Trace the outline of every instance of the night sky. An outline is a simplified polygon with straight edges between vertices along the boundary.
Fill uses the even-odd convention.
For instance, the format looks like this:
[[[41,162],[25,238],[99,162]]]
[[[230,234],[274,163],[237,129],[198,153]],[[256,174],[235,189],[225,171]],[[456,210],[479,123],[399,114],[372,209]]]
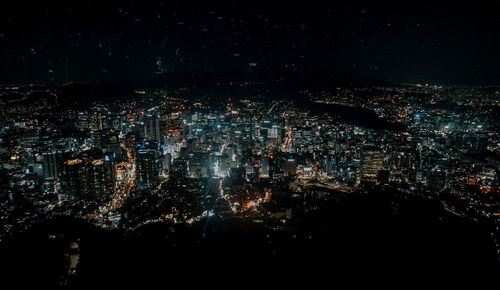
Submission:
[[[491,1],[472,1],[466,4],[441,4],[436,1],[399,1],[395,2],[369,1],[203,1],[69,1],[61,2],[19,0],[0,10],[0,84],[59,83],[71,81],[87,83],[130,80],[149,80],[165,73],[255,71],[311,73],[326,72],[351,72],[394,83],[409,82],[440,84],[500,84],[500,19],[498,10]]]

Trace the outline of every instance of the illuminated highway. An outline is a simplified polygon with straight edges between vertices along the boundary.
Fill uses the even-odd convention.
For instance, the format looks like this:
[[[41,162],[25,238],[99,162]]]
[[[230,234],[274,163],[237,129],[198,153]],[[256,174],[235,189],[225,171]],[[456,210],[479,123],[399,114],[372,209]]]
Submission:
[[[123,143],[121,148],[125,148],[127,152],[127,158],[128,162],[124,162],[119,165],[123,165],[127,172],[124,176],[126,177],[121,184],[121,186],[115,190],[111,200],[105,206],[101,207],[94,212],[87,215],[87,219],[96,222],[102,226],[106,226],[107,222],[109,222],[108,218],[108,214],[112,213],[121,208],[123,204],[130,194],[135,185],[136,172],[136,168],[133,157],[131,149],[126,147]]]

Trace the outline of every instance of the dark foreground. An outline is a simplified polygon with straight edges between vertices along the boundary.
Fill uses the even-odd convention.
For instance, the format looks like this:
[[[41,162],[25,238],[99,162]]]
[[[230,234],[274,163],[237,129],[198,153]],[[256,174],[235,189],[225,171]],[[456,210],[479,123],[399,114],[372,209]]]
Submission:
[[[208,282],[230,286],[233,280],[243,284],[264,278],[289,283],[298,279],[305,281],[329,280],[340,275],[338,271],[356,273],[374,272],[389,273],[396,271],[415,273],[422,271],[443,271],[451,269],[481,269],[494,271],[498,266],[487,230],[479,223],[457,217],[450,216],[445,219],[436,215],[439,210],[427,201],[415,201],[403,204],[398,215],[383,214],[371,200],[359,199],[340,206],[327,214],[321,214],[303,221],[303,227],[283,227],[278,229],[250,221],[209,219],[194,225],[172,225],[161,223],[146,225],[134,231],[115,230],[108,231],[97,228],[83,221],[62,217],[37,225],[28,232],[13,237],[1,245],[3,282],[20,287],[31,285],[39,289],[46,286],[52,289],[64,287],[85,289],[137,285],[148,289],[153,285],[163,288],[172,288],[174,284],[187,285]]]

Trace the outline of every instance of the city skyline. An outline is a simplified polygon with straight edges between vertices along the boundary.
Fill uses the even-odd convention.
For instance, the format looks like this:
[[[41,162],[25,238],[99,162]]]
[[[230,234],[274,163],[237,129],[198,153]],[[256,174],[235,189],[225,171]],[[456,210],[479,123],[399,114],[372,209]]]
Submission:
[[[403,272],[425,280],[423,270],[440,274],[445,270],[480,271],[491,281],[500,265],[500,118],[499,23],[494,6],[481,2],[447,5],[438,2],[312,1],[153,1],[149,2],[76,0],[60,3],[21,0],[0,11],[0,261],[0,283],[18,288],[83,289],[106,287],[112,289],[137,285],[139,289],[185,286],[195,282],[236,287],[250,282],[265,283],[268,278],[283,287],[288,283],[336,283],[343,270],[363,278],[365,273],[382,273],[387,282]]]

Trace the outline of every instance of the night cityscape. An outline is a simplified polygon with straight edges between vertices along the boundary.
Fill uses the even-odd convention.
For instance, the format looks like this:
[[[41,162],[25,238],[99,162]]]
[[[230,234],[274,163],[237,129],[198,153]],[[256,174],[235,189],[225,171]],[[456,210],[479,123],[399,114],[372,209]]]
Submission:
[[[500,21],[492,5],[480,2],[446,5],[438,2],[312,1],[113,1],[73,0],[64,2],[18,1],[0,11],[0,248],[2,283],[64,289],[149,284],[167,288],[182,275],[191,275],[186,285],[206,274],[219,283],[234,274],[253,280],[263,277],[288,280],[294,275],[304,280],[317,280],[320,271],[328,278],[338,267],[349,271],[405,269],[479,269],[498,272],[500,264],[500,53]]]

